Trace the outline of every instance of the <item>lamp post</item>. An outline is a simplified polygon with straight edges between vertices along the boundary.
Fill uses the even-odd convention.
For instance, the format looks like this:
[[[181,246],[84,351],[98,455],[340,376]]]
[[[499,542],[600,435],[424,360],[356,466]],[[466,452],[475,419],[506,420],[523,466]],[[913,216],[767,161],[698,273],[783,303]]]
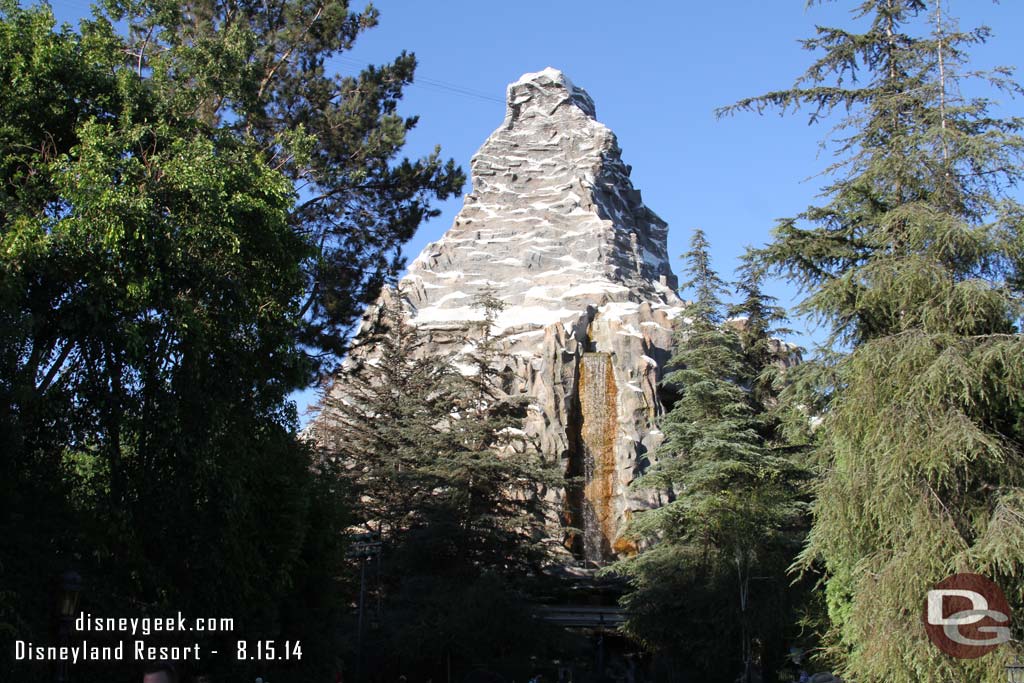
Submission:
[[[380,536],[376,533],[366,533],[355,536],[347,554],[351,558],[357,558],[360,562],[360,588],[358,606],[356,676],[356,683],[362,683],[363,620],[364,616],[366,568],[366,562],[369,557],[374,556],[379,560],[381,548]]]
[[[61,576],[60,585],[60,595],[58,605],[58,639],[60,647],[65,647],[69,645],[71,630],[82,586],[81,576],[73,570],[68,570]],[[64,683],[69,680],[68,676],[67,663],[64,659],[57,663],[54,679],[56,683]]]
[[[1017,659],[1013,664],[1007,665],[1006,669],[1007,671],[1007,679],[1008,683],[1024,683],[1024,663]]]

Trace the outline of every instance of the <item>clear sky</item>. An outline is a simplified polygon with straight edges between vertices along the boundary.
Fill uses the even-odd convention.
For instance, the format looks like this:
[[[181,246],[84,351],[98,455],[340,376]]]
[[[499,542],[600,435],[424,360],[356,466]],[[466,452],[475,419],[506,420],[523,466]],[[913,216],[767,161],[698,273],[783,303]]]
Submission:
[[[812,203],[824,181],[816,175],[829,164],[829,155],[818,148],[829,126],[808,126],[805,112],[787,116],[746,114],[716,121],[713,110],[742,98],[789,86],[811,63],[812,53],[802,50],[797,41],[813,35],[815,25],[854,26],[850,15],[856,1],[825,2],[806,9],[804,0],[652,0],[630,3],[601,0],[436,0],[376,0],[380,25],[362,35],[352,51],[333,62],[342,73],[356,71],[363,64],[388,62],[404,49],[417,54],[419,83],[408,88],[401,112],[421,118],[408,143],[410,157],[428,153],[436,143],[468,171],[470,157],[503,119],[505,86],[523,74],[551,66],[562,70],[595,100],[598,118],[617,134],[624,161],[633,167],[632,179],[648,206],[670,225],[669,253],[676,257],[684,251],[692,228],[704,228],[712,243],[715,267],[728,280],[745,245],[765,243],[776,218],[794,216]],[[943,0],[944,13],[959,18],[963,29],[985,24],[995,32],[989,43],[974,50],[971,67],[1024,66],[1024,6],[1017,0],[997,4],[987,0]],[[448,228],[462,203],[462,198],[443,203],[443,215],[424,225],[406,250],[410,260]],[[57,19],[71,21],[87,12],[87,0],[54,0]],[[797,342],[807,345],[820,336],[796,320]],[[796,293],[782,282],[768,288],[788,305]],[[1001,112],[1024,115],[1024,101],[1008,102]]]

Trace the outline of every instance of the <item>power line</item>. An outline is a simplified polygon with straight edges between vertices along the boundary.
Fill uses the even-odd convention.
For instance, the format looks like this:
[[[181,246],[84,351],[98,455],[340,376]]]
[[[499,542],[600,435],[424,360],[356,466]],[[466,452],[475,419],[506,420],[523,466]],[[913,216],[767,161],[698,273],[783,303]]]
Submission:
[[[494,95],[443,80],[418,75],[410,85],[474,99],[501,104],[505,104],[505,100]],[[91,2],[87,0],[52,0],[55,12],[60,8],[65,12],[73,8],[78,11],[79,17],[88,17],[91,13]],[[337,55],[333,58],[348,66],[355,67],[361,70],[367,68],[370,64],[344,55]]]
[[[454,94],[497,103],[504,104],[505,100],[486,93],[449,82],[417,75],[411,85],[445,91]],[[342,55],[334,58],[347,65],[363,69],[371,65],[359,60]]]

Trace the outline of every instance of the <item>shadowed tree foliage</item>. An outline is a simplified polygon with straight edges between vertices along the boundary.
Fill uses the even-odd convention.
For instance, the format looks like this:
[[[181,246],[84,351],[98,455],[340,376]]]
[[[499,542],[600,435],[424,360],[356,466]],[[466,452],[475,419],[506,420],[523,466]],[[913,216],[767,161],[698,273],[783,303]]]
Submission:
[[[1003,666],[1012,648],[973,661],[948,658],[926,640],[920,617],[927,589],[954,572],[972,571],[990,576],[1003,587],[1015,609],[1023,607],[1024,467],[1021,460],[1024,371],[1024,339],[1021,335],[1021,207],[1008,192],[1021,180],[1022,120],[995,117],[989,98],[965,98],[959,82],[968,75],[1006,94],[1020,93],[1008,70],[964,75],[968,48],[989,38],[989,30],[960,31],[946,16],[943,4],[918,0],[870,0],[853,9],[864,29],[822,28],[804,44],[818,56],[793,88],[745,100],[722,111],[810,108],[812,121],[837,111],[846,115],[824,203],[778,225],[772,242],[759,252],[759,261],[802,286],[807,294],[799,309],[829,324],[831,348],[816,383],[816,402],[823,410],[816,457],[821,473],[805,565],[822,567],[826,577],[830,651],[847,676],[866,683],[965,680],[993,683],[1006,679]],[[914,31],[926,21],[933,27],[929,36]]]
[[[648,547],[636,557],[618,562],[614,570],[630,578],[633,587],[623,601],[630,613],[627,630],[650,648],[669,653],[685,642],[689,672],[709,681],[734,681],[739,672],[747,678],[766,663],[767,649],[782,649],[779,639],[790,623],[785,571],[799,547],[802,509],[797,491],[803,473],[775,450],[770,416],[765,411],[766,395],[755,396],[756,379],[765,370],[752,361],[769,338],[772,321],[779,316],[763,298],[756,273],[748,272],[743,291],[746,299],[734,311],[747,317],[747,327],[726,323],[722,299],[727,287],[710,266],[709,245],[702,231],[696,230],[686,255],[688,280],[681,286],[694,294],[683,315],[689,322],[680,331],[665,384],[679,392],[672,407],[659,424],[666,437],[658,452],[658,462],[633,486],[672,492],[666,505],[638,515],[630,531]]]
[[[428,346],[428,337],[405,319],[400,293],[391,293],[374,309],[372,321],[359,344],[366,352],[351,355],[320,404],[321,412],[312,434],[326,459],[336,461],[358,500],[355,523],[382,536],[382,573],[372,591],[382,607],[380,628],[373,636],[378,666],[394,674],[443,675],[447,665],[464,674],[477,666],[521,666],[545,646],[544,637],[522,605],[523,594],[547,560],[544,487],[560,483],[555,470],[521,429],[527,406],[497,388],[493,370],[495,349],[490,329],[501,302],[490,296],[477,302],[484,314],[478,329],[462,342],[475,351],[456,360]],[[495,609],[502,613],[501,628],[492,622]],[[403,669],[390,671],[401,660]],[[470,374],[460,373],[456,361]]]
[[[374,9],[352,16],[344,3],[220,3],[205,8],[164,2],[112,2],[76,30],[55,27],[50,9],[0,0],[0,238],[0,575],[0,636],[50,643],[55,577],[72,565],[86,578],[82,609],[103,616],[176,613],[231,617],[246,638],[307,638],[307,650],[290,675],[331,676],[343,504],[296,434],[297,418],[287,396],[342,347],[353,316],[397,266],[400,245],[431,212],[426,202],[460,187],[461,173],[435,156],[415,162],[396,159],[412,121],[394,114],[402,87],[412,79],[413,57],[347,79],[330,76],[324,62],[377,21]],[[14,666],[4,645],[0,678],[27,681],[50,677],[46,666]],[[75,680],[113,680],[127,677],[131,662],[82,668]],[[226,659],[208,664],[237,676],[257,673]],[[204,636],[203,644],[232,648],[236,633]]]

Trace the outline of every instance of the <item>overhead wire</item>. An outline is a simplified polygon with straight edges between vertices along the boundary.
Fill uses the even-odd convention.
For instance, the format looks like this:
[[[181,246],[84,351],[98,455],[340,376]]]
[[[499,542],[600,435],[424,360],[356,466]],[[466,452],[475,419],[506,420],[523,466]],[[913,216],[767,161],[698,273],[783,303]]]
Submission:
[[[466,97],[504,104],[505,101],[492,95],[453,83],[417,75],[410,85],[441,90]],[[340,55],[333,58],[346,65],[365,69],[369,64],[347,56]]]
[[[505,99],[452,82],[417,74],[410,86],[420,88],[430,89],[463,97],[501,104],[505,103]],[[65,12],[70,8],[77,10],[80,17],[88,17],[91,13],[92,0],[51,0],[55,10],[62,8]],[[369,63],[344,55],[335,55],[333,59],[347,66],[357,68],[361,70],[369,66]]]

